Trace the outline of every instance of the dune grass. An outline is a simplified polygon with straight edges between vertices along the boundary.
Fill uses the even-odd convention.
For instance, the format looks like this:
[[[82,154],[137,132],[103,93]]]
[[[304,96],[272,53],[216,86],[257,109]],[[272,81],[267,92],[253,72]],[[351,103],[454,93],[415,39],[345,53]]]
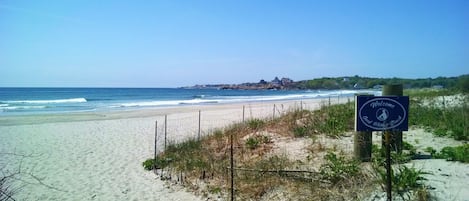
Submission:
[[[411,97],[410,98],[409,125],[412,125],[422,127],[438,136],[448,136],[457,140],[461,140],[465,141],[469,140],[469,96],[456,92],[458,91],[440,90],[410,90],[404,92]],[[437,98],[443,96],[453,96],[450,98]]]
[[[339,137],[345,133],[345,132],[352,131],[354,127],[354,106],[352,102],[344,104],[339,104],[328,106],[322,106],[319,110],[313,111],[304,111],[300,114],[296,113],[289,115],[293,115],[293,117],[297,117],[300,123],[294,124],[292,128],[294,136],[299,137],[312,136],[316,134],[325,134],[331,137]],[[303,115],[299,119],[298,115]]]
[[[428,147],[427,146],[426,151],[430,153],[434,158],[445,159],[449,161],[459,161],[465,163],[469,163],[469,144],[459,145],[461,146],[452,147],[448,146],[443,148],[440,152],[438,152],[434,149],[432,147]]]
[[[149,159],[143,163],[145,169],[151,170],[156,167],[171,175],[172,179],[179,181],[189,188],[198,189],[197,181],[202,180],[207,184],[206,191],[212,193],[220,193],[226,197],[230,189],[229,183],[230,145],[230,136],[233,136],[235,171],[236,197],[241,200],[256,200],[262,197],[269,197],[277,191],[284,191],[290,196],[295,196],[295,200],[312,200],[345,199],[352,197],[358,197],[362,192],[361,186],[370,181],[366,179],[359,163],[347,157],[333,153],[329,153],[317,163],[324,163],[319,170],[315,171],[298,167],[305,167],[303,161],[293,161],[285,155],[277,155],[271,154],[272,142],[267,133],[271,133],[292,139],[296,137],[312,137],[326,134],[331,137],[338,137],[352,128],[351,120],[352,103],[341,105],[333,105],[329,107],[323,107],[317,111],[310,111],[295,109],[275,119],[254,119],[248,120],[244,123],[238,123],[215,131],[209,135],[202,137],[199,142],[195,139],[189,139],[181,143],[169,145],[165,151],[159,154],[156,160]],[[350,111],[343,113],[345,109]],[[323,190],[327,186],[328,191]],[[303,127],[302,131],[297,130]],[[298,132],[303,132],[300,136]],[[342,193],[346,189],[346,193]]]

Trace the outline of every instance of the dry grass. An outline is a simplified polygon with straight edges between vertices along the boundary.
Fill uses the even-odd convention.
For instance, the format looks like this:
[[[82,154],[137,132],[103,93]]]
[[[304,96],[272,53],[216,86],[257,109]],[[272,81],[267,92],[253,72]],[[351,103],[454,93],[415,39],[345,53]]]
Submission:
[[[301,110],[293,110],[275,119],[265,120],[257,119],[249,120],[244,123],[234,124],[222,130],[218,130],[198,141],[191,139],[183,143],[170,145],[167,150],[158,156],[158,166],[163,168],[163,178],[168,178],[205,195],[211,193],[219,194],[227,201],[230,189],[230,136],[233,136],[235,171],[234,177],[237,200],[357,200],[365,193],[364,189],[371,184],[372,180],[358,164],[357,171],[350,175],[342,176],[338,175],[339,180],[333,181],[320,175],[319,170],[310,167],[330,162],[326,158],[310,157],[300,160],[293,160],[286,154],[273,154],[273,150],[278,142],[283,139],[296,139],[295,128],[304,127],[308,129],[304,139],[312,144],[304,148],[305,154],[313,154],[324,153],[328,150],[325,145],[311,139],[312,136],[325,135],[312,127],[312,121],[320,121],[326,119],[329,114],[322,114]],[[352,161],[347,159],[347,161],[334,161],[341,163]],[[345,156],[339,160],[345,160]]]

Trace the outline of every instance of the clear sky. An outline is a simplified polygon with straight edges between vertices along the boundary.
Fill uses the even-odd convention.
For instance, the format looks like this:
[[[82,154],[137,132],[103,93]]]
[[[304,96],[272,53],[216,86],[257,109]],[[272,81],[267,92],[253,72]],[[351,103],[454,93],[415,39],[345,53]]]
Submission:
[[[0,0],[0,87],[14,86],[83,87],[172,87],[202,84],[256,82],[261,79],[271,80],[276,76],[300,80],[320,77],[353,76],[420,78],[444,76],[456,76],[469,73],[469,0],[441,0],[369,1],[320,1],[240,0],[186,1],[168,0],[162,1],[76,0],[50,0],[44,1]]]

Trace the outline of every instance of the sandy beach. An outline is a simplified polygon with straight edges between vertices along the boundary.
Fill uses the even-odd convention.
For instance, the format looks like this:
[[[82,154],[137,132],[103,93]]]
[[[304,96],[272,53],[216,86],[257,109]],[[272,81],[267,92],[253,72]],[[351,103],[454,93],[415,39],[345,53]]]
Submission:
[[[215,105],[183,106],[179,107],[93,113],[80,113],[0,117],[0,151],[1,155],[0,164],[4,167],[3,171],[13,171],[21,169],[21,181],[16,182],[15,186],[20,188],[15,197],[19,200],[200,200],[203,199],[183,190],[175,190],[156,178],[154,174],[143,169],[142,164],[144,160],[153,156],[154,146],[155,120],[159,122],[158,131],[158,151],[162,150],[164,146],[164,115],[167,115],[167,135],[168,143],[184,140],[189,137],[198,137],[198,117],[201,110],[201,135],[205,135],[215,128],[219,128],[233,123],[242,121],[244,108],[245,118],[262,118],[272,117],[295,107],[301,107],[311,109],[316,109],[322,104],[328,104],[328,100],[311,99],[300,101],[264,102]],[[36,179],[26,173],[34,175]]]

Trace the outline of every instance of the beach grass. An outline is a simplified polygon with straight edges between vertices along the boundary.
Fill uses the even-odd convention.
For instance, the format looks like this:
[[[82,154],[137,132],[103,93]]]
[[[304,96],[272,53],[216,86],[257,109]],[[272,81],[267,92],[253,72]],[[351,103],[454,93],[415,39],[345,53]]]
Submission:
[[[405,164],[411,161],[412,156],[415,154],[416,148],[409,143],[404,141],[403,144],[403,148],[406,152],[399,153],[391,152],[391,161],[393,165],[391,172],[392,193],[404,200],[424,200],[430,196],[427,186],[424,185],[425,179],[424,175],[429,174],[429,173],[413,167],[409,167]],[[385,167],[385,160],[382,149],[375,145],[372,146],[372,159],[373,157],[372,165],[373,173],[377,179],[383,190],[386,188],[387,178],[387,173]]]
[[[448,136],[457,140],[461,140],[465,141],[469,140],[469,96],[456,91],[444,90],[410,90],[404,92],[410,96],[409,126],[410,125],[422,127],[438,136]]]
[[[279,191],[286,192],[290,196],[297,192],[295,199],[304,200],[344,199],[351,197],[359,197],[363,192],[361,186],[372,181],[371,177],[364,177],[365,173],[358,162],[341,153],[329,152],[317,161],[308,161],[323,164],[318,170],[308,169],[304,161],[293,160],[285,154],[272,154],[273,145],[271,135],[280,135],[279,137],[294,139],[300,137],[310,138],[320,135],[336,138],[342,136],[343,132],[350,131],[352,127],[351,123],[352,103],[340,105],[325,106],[317,111],[309,111],[296,108],[274,119],[251,119],[243,123],[235,123],[223,129],[216,130],[209,135],[202,137],[199,141],[195,139],[190,139],[178,144],[172,144],[163,152],[158,155],[157,160],[149,159],[143,163],[146,169],[156,166],[152,162],[156,162],[157,167],[162,169],[163,174],[170,172],[178,177],[178,181],[184,181],[184,185],[198,190],[197,181],[201,180],[207,183],[207,192],[217,192],[226,196],[230,189],[229,183],[230,161],[230,137],[233,137],[235,172],[234,176],[236,193],[236,197],[243,200],[256,200],[262,197],[268,197]],[[328,191],[322,190],[327,185]],[[346,193],[340,193],[347,189]],[[320,151],[327,151],[325,148]],[[344,114],[343,110],[348,110]],[[298,128],[303,128],[300,132]]]
[[[464,144],[462,145],[453,147],[447,146],[443,148],[440,152],[437,152],[434,148],[430,147],[427,147],[426,150],[427,152],[431,153],[432,157],[441,159],[445,159],[449,161],[459,161],[465,163],[469,163],[469,144]]]

